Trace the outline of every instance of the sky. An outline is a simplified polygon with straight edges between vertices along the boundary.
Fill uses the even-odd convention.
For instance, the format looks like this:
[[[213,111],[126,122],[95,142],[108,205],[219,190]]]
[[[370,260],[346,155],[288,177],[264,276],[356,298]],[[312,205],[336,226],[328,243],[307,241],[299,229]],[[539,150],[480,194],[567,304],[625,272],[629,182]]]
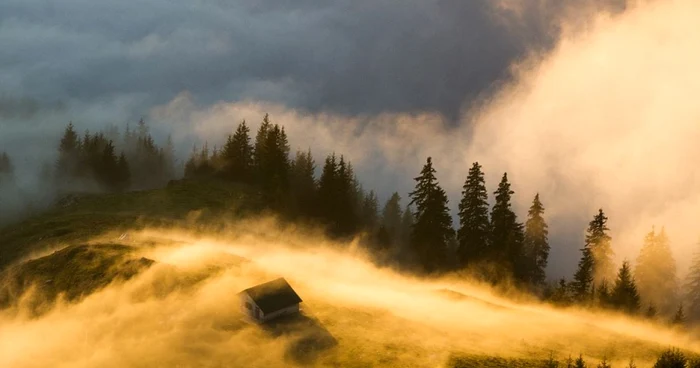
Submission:
[[[7,0],[0,3],[0,150],[8,150],[20,168],[20,180],[30,188],[39,164],[53,157],[59,135],[69,120],[79,129],[99,130],[109,123],[123,126],[144,116],[160,139],[171,132],[185,155],[193,143],[220,144],[243,118],[255,127],[265,112],[288,129],[293,150],[312,148],[318,163],[330,152],[344,153],[352,160],[366,188],[377,190],[382,200],[396,190],[405,198],[426,157],[432,156],[454,213],[468,168],[477,159],[485,168],[488,191],[493,192],[503,172],[508,172],[516,194],[513,205],[522,221],[532,197],[539,191],[548,211],[553,247],[552,275],[566,275],[575,265],[587,223],[600,206],[609,213],[618,259],[635,257],[644,235],[653,226],[668,226],[679,259],[686,260],[697,239],[691,219],[700,214],[700,193],[695,189],[700,172],[689,163],[698,153],[693,140],[700,135],[695,123],[700,114],[691,96],[700,92],[694,71],[697,56],[692,45],[700,38],[692,18],[699,10],[690,0],[568,0],[282,1],[223,1],[145,0],[140,2]]]

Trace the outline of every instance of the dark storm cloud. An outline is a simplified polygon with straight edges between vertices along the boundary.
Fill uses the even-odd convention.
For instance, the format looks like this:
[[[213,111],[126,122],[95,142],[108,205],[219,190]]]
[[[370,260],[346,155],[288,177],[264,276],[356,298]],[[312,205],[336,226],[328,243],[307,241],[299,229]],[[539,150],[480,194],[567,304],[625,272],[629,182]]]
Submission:
[[[24,97],[89,101],[119,95],[144,95],[143,106],[166,101],[182,90],[188,90],[203,102],[249,98],[268,100],[314,111],[327,110],[350,114],[390,111],[439,111],[454,117],[464,100],[477,94],[506,73],[506,68],[528,45],[546,43],[546,34],[516,35],[494,16],[495,11],[490,1],[435,0],[431,1],[366,0],[358,1],[176,1],[150,0],[133,2],[70,0],[58,2],[34,0],[0,2],[0,91]]]

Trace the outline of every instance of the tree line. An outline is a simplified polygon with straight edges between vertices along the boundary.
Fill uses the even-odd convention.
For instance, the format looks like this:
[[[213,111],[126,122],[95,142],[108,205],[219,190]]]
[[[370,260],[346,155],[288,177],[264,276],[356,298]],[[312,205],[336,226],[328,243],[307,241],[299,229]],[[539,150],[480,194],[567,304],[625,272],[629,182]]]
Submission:
[[[110,192],[118,192],[136,189],[144,189],[160,187],[176,176],[175,159],[175,151],[172,141],[169,137],[164,147],[159,147],[153,139],[145,122],[142,118],[134,131],[128,125],[123,135],[115,128],[92,134],[87,129],[81,137],[71,122],[67,125],[58,145],[57,159],[54,165],[46,164],[41,173],[42,179],[53,183],[59,193],[95,188]]]

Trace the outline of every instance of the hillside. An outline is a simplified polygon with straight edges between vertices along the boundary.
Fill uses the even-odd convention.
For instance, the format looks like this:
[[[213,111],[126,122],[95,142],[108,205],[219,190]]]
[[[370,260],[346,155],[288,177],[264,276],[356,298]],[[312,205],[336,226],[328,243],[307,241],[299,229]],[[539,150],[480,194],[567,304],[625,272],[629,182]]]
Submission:
[[[678,346],[690,351],[699,347],[682,334],[616,316],[579,311],[563,311],[536,304],[516,303],[493,294],[487,289],[459,280],[421,280],[376,267],[353,248],[253,219],[250,215],[263,209],[255,193],[248,188],[221,183],[180,181],[158,190],[117,194],[80,196],[46,214],[3,229],[0,235],[2,262],[0,297],[0,324],[0,367],[55,366],[59,360],[68,366],[224,366],[463,367],[543,367],[551,353],[559,360],[582,353],[591,365],[607,356],[616,368],[634,356],[639,368],[647,366],[668,346]],[[304,300],[301,317],[261,327],[241,322],[235,294],[242,289],[280,275],[287,277]],[[14,344],[26,346],[21,356],[12,353]],[[46,337],[35,343],[37,332]],[[21,298],[22,293],[31,290],[32,294]]]

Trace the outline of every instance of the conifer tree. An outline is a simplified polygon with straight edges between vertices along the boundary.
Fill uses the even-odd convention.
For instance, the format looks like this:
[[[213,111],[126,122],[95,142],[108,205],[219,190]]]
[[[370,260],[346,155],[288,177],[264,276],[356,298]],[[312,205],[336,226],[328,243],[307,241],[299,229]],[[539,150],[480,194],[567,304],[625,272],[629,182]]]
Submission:
[[[567,305],[571,303],[571,294],[570,289],[571,289],[564,278],[561,278],[558,282],[556,287],[550,299],[555,303],[561,305]]]
[[[545,271],[547,264],[550,247],[548,241],[548,226],[543,217],[544,208],[537,193],[528,212],[528,219],[525,224],[524,246],[526,258],[528,264],[529,278],[530,282],[536,285],[543,285],[546,277]]]
[[[651,232],[646,235],[636,263],[635,272],[635,279],[639,288],[640,295],[644,300],[659,306],[661,310],[667,313],[672,311],[677,301],[677,288],[676,263],[671,252],[669,241],[664,228],[657,234],[652,227]]]
[[[346,236],[353,234],[358,230],[359,224],[359,212],[357,207],[358,203],[358,191],[357,182],[350,164],[346,162],[342,154],[338,162],[337,170],[336,193],[337,197],[336,202],[337,206],[334,210],[334,216],[337,220],[337,235]]]
[[[596,298],[597,296],[599,306],[604,307],[609,307],[612,303],[612,297],[609,284],[607,280],[603,280],[596,289]]]
[[[67,185],[77,176],[80,157],[81,145],[81,141],[72,123],[68,124],[60,141],[58,152],[58,159],[56,163],[56,176],[59,181],[59,190],[61,190],[63,186]]]
[[[495,203],[491,212],[491,229],[490,246],[493,252],[493,259],[500,264],[514,276],[515,280],[521,281],[525,281],[526,277],[526,267],[523,257],[523,246],[524,238],[523,225],[517,222],[517,217],[511,207],[511,196],[515,193],[511,189],[506,172],[504,174],[498,188],[494,193],[495,197]]]
[[[595,216],[589,224],[586,235],[585,241],[585,245],[591,252],[594,261],[593,272],[594,282],[598,283],[604,279],[612,279],[614,272],[612,259],[613,253],[611,243],[611,238],[608,233],[607,223],[608,219],[601,208]]]
[[[306,216],[310,216],[314,215],[313,210],[316,203],[317,184],[314,176],[315,168],[315,163],[310,149],[306,152],[297,151],[295,158],[290,169],[291,180],[290,184],[294,202],[294,206],[299,213]]]
[[[232,180],[243,182],[248,182],[252,179],[253,169],[253,147],[250,141],[249,130],[244,120],[238,126],[234,134],[228,136],[227,141],[220,154],[223,165],[223,170],[224,176]]]
[[[657,314],[657,310],[655,306],[654,305],[650,303],[647,308],[646,312],[645,313],[645,317],[649,319],[653,319],[656,318]]]
[[[575,368],[586,368],[587,366],[587,365],[582,357],[581,353],[578,358],[575,360],[574,365]]]
[[[603,357],[602,361],[597,365],[597,368],[611,368],[611,366],[608,362],[607,357]]]
[[[0,184],[13,182],[14,167],[9,156],[5,151],[0,154]]]
[[[337,204],[338,197],[336,193],[338,188],[337,161],[334,153],[326,157],[319,181],[318,190],[318,202],[316,207],[318,212],[318,215],[327,222],[331,223],[331,228],[334,228],[338,225],[333,222],[335,222],[334,209]]]
[[[671,324],[674,325],[680,326],[684,324],[686,322],[686,318],[684,308],[682,303],[681,303],[675,313],[672,319],[671,320]]]
[[[412,229],[411,246],[423,270],[428,273],[440,270],[446,263],[448,246],[455,235],[451,225],[452,221],[447,208],[448,201],[446,193],[439,185],[435,176],[436,171],[433,167],[431,157],[428,158],[419,176],[414,179],[416,183],[415,190],[409,194],[411,200],[410,205],[416,205],[415,222]]]
[[[611,295],[611,302],[613,306],[628,313],[636,313],[640,307],[640,299],[634,279],[631,273],[631,268],[628,261],[624,261],[618,273]]]
[[[381,215],[381,223],[386,232],[389,239],[389,244],[395,245],[400,241],[402,228],[401,227],[402,218],[403,214],[400,206],[401,196],[396,192],[394,192],[384,205]]]
[[[688,274],[685,281],[685,299],[688,306],[688,315],[692,320],[696,320],[700,318],[700,251],[696,251],[693,256]]]
[[[458,245],[457,257],[459,266],[464,267],[471,262],[479,262],[484,260],[488,257],[489,253],[488,245],[490,233],[490,227],[488,210],[487,193],[485,185],[484,175],[478,162],[475,162],[470,169],[462,191],[462,198],[459,204],[459,213],[460,227],[457,233]]]
[[[411,235],[413,231],[413,226],[415,222],[415,216],[409,203],[402,214],[401,224],[400,237],[399,242],[404,249],[408,248],[410,244]]]
[[[361,217],[363,224],[364,228],[369,231],[373,232],[377,229],[379,225],[378,214],[379,206],[377,197],[374,191],[370,189],[370,191],[364,198],[362,206]]]
[[[269,115],[266,113],[258,130],[255,138],[253,158],[254,168],[256,174],[256,178],[259,182],[265,180],[264,172],[267,158],[268,134],[272,126],[269,120]]]
[[[580,302],[589,300],[592,294],[594,259],[591,251],[588,245],[581,249],[582,255],[578,264],[577,271],[575,272],[571,286],[573,297]]]
[[[130,171],[129,167],[128,162],[124,153],[122,152],[119,157],[117,164],[117,176],[116,187],[117,191],[125,191],[129,189],[130,185]]]

